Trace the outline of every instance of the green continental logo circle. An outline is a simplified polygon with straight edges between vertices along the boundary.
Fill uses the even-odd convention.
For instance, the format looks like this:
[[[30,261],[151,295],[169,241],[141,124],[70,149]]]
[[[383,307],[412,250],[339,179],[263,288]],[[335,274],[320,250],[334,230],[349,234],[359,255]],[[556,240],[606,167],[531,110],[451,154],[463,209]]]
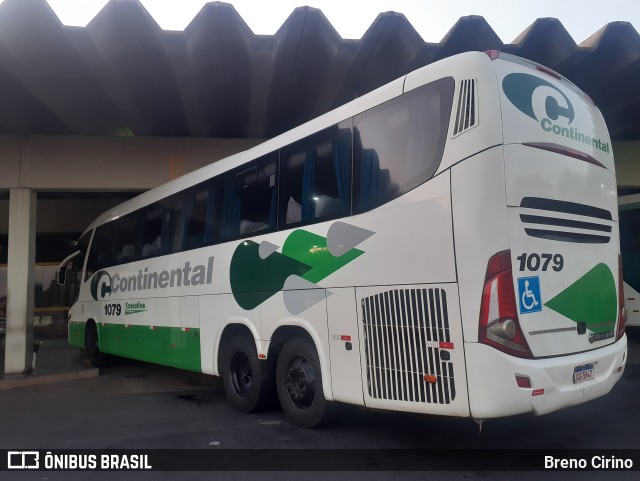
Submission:
[[[556,86],[544,79],[536,76],[524,73],[513,73],[506,76],[502,82],[503,91],[508,99],[518,110],[538,123],[541,129],[545,132],[579,142],[607,153],[611,152],[609,143],[600,139],[584,134],[576,127],[571,126],[576,116],[573,105],[565,93]]]
[[[549,82],[539,77],[522,73],[513,73],[506,76],[503,80],[503,89],[507,97],[516,108],[531,118],[539,122],[544,120],[557,121],[561,118],[566,119],[567,124],[571,124],[575,118],[575,114],[573,106],[566,95],[559,89]]]
[[[91,282],[90,287],[90,292],[94,300],[99,301],[97,300],[103,299],[112,292],[112,279],[109,273],[103,270],[101,270],[95,274]]]

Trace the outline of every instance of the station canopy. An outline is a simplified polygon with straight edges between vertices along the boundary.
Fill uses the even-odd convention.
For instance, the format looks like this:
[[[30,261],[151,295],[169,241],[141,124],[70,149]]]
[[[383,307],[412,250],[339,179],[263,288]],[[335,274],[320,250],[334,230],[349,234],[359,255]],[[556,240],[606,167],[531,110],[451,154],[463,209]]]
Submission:
[[[494,49],[528,58],[556,70],[582,88],[602,110],[614,140],[640,140],[640,36],[629,22],[610,22],[578,46],[559,20],[551,18],[537,19],[510,44],[504,44],[482,16],[461,17],[439,43],[426,43],[403,15],[391,12],[381,13],[359,40],[343,40],[320,10],[308,7],[296,8],[275,35],[255,35],[231,5],[217,2],[206,4],[183,32],[163,31],[138,0],[113,0],[85,27],[65,27],[44,0],[5,0],[0,6],[0,133],[18,134],[254,138],[270,138],[368,92],[415,69],[457,53]]]

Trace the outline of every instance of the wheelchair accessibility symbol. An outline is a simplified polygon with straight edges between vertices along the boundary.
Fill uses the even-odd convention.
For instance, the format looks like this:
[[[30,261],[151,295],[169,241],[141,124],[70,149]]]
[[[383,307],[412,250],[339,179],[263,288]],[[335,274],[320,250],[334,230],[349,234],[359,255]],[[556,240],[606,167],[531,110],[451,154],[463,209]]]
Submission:
[[[518,287],[520,307],[520,313],[524,314],[541,311],[542,309],[542,303],[540,291],[540,285],[539,276],[532,277],[518,278]]]

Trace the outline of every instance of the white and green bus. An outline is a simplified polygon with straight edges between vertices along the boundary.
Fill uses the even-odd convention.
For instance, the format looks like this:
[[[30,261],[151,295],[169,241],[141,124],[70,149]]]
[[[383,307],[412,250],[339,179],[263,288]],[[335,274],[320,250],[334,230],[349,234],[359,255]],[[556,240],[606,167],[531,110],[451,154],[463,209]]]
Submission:
[[[69,342],[87,350],[95,365],[115,355],[221,376],[230,406],[246,412],[262,409],[276,394],[289,421],[308,428],[322,423],[332,401],[372,408],[483,419],[525,413],[543,414],[605,395],[622,376],[626,360],[615,177],[611,143],[603,118],[591,100],[567,79],[533,62],[496,52],[456,55],[415,71],[254,148],[219,161],[145,193],[99,216],[80,237],[77,261],[82,272],[79,297],[69,312]]]

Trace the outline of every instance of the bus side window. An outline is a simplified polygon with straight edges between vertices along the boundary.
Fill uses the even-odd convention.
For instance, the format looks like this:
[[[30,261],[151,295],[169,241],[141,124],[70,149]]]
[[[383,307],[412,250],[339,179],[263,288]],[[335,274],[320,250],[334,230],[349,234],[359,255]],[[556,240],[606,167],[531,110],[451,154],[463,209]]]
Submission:
[[[276,229],[277,181],[278,153],[273,153],[262,157],[242,168],[228,173],[221,176],[219,182],[216,221],[216,241],[230,240],[234,238],[255,235],[272,231]]]
[[[158,203],[153,204],[142,213],[141,220],[141,229],[140,234],[141,238],[140,242],[141,246],[140,258],[148,258],[158,256],[166,253],[163,244],[163,229],[164,207]]]
[[[345,122],[308,137],[281,150],[281,164],[282,172],[280,190],[280,213],[279,226],[285,228],[299,224],[307,224],[350,214],[350,203],[352,135],[350,126]]]
[[[176,252],[198,248],[210,244],[213,240],[213,233],[214,191],[212,181],[208,181],[193,188],[173,195],[170,206],[173,228],[173,232],[169,235],[171,246],[171,251]]]
[[[188,206],[188,211],[184,213],[185,220],[184,245],[186,249],[202,247],[212,241],[213,231],[213,195],[209,186],[203,186],[191,192],[188,201],[184,206]]]
[[[354,118],[354,213],[365,212],[391,200],[411,190],[431,178],[439,166],[444,150],[453,100],[454,80],[449,76],[411,91],[359,115]]]
[[[124,216],[114,222],[112,227],[113,231],[113,259],[115,264],[122,264],[132,262],[138,259],[140,256],[138,247],[139,243],[138,212],[134,212]]]

